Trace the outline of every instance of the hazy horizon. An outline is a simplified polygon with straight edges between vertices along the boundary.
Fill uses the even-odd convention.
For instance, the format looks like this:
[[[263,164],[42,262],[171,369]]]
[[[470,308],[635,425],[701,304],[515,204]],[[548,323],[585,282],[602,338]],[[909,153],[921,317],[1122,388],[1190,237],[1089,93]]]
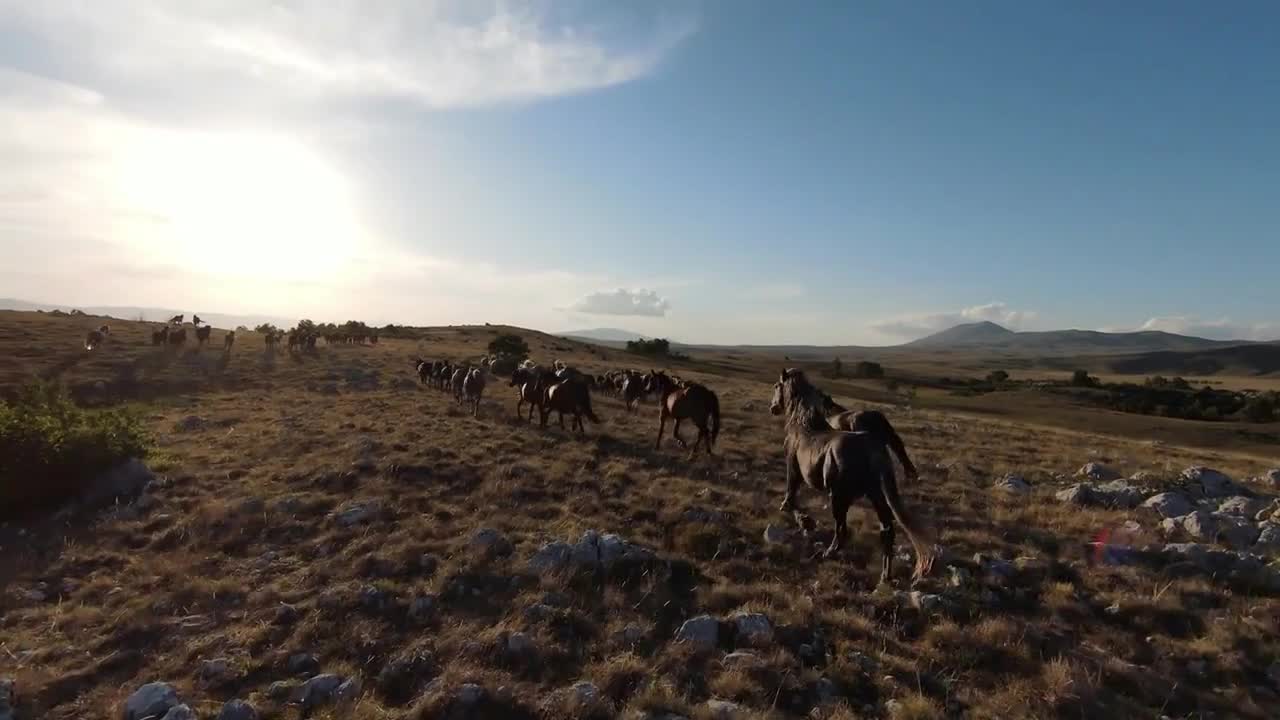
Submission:
[[[1216,339],[1280,339],[1273,287],[1280,260],[1280,145],[1271,137],[1280,120],[1273,68],[1280,66],[1280,6],[1254,1],[1223,7],[1172,1],[1155,10],[1090,3],[1062,7],[997,1],[981,12],[945,3],[823,6],[802,14],[768,2],[658,2],[629,6],[541,0],[515,8],[504,2],[262,3],[234,0],[193,5],[137,0],[75,4],[0,2],[0,297],[88,306],[203,308],[225,314],[431,325],[495,323],[544,329],[619,327],[642,334],[708,344],[889,345],[985,319],[1013,329],[1161,330]]]

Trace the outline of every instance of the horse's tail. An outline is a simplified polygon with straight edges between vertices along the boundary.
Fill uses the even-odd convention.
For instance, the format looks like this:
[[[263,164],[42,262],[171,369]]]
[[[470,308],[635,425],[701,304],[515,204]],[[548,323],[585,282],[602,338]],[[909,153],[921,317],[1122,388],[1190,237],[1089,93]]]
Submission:
[[[910,459],[903,441],[885,415],[876,412],[878,424],[881,424],[880,430],[883,434],[887,443],[894,454],[902,464],[906,477],[914,480],[918,478],[918,471]]]
[[[885,464],[881,472],[881,490],[894,517],[904,529],[916,553],[917,558],[914,575],[918,578],[928,574],[934,562],[935,553],[929,533],[906,509],[899,494],[895,476],[891,465],[885,457]]]
[[[712,422],[711,435],[711,444],[715,444],[721,425],[720,407],[718,398],[714,392],[709,392],[710,402],[709,410]]]

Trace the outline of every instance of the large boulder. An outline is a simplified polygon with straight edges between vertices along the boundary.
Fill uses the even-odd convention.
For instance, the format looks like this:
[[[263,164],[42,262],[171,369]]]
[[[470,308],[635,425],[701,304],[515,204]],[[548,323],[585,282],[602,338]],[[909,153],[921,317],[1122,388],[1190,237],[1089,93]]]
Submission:
[[[603,570],[608,571],[625,564],[649,562],[654,559],[654,553],[645,547],[628,542],[616,534],[602,534],[593,530],[587,530],[578,542],[573,544],[557,541],[545,545],[535,552],[528,562],[529,569],[536,573],[541,574],[568,569],[591,571]]]
[[[1094,481],[1103,482],[1114,480],[1121,478],[1121,474],[1109,467],[1099,462],[1088,462],[1077,471],[1077,476],[1084,477]]]
[[[237,699],[233,699],[224,704],[219,713],[216,720],[259,720],[259,715],[254,706],[243,700]]]
[[[1216,539],[1218,532],[1218,522],[1215,516],[1207,512],[1198,510],[1175,519],[1180,522],[1184,531],[1193,539],[1204,542],[1212,542]]]
[[[196,715],[188,705],[180,704],[169,709],[160,720],[198,720]]]
[[[738,644],[758,647],[767,644],[772,640],[774,631],[770,620],[764,615],[760,613],[741,612],[730,617],[736,629],[736,636]]]
[[[678,630],[675,638],[677,642],[686,643],[699,648],[707,649],[715,647],[719,640],[719,622],[714,618],[708,615],[702,615],[685,621]]]
[[[1251,521],[1240,517],[1225,515],[1218,515],[1218,538],[1224,543],[1235,550],[1242,550],[1252,547],[1260,534],[1259,528]]]
[[[1128,480],[1118,479],[1097,485],[1093,490],[1094,495],[1104,505],[1115,508],[1131,509],[1142,503],[1146,496],[1145,492],[1140,488],[1133,486]]]
[[[1280,524],[1269,522],[1263,522],[1258,525],[1259,534],[1255,542],[1255,551],[1267,554],[1273,555],[1280,551]]]
[[[1181,478],[1185,481],[1199,486],[1206,497],[1217,498],[1243,494],[1240,487],[1235,484],[1230,477],[1216,470],[1201,466],[1193,466],[1185,469],[1181,474]]]
[[[127,501],[140,495],[154,480],[154,475],[139,459],[130,459],[111,469],[98,475],[84,485],[81,498],[84,504],[91,507],[110,505],[119,501]]]
[[[1254,498],[1240,495],[1225,498],[1218,506],[1217,513],[1227,515],[1232,515],[1250,519],[1269,505],[1268,499]]]
[[[1275,468],[1267,471],[1256,480],[1258,483],[1276,490],[1280,490],[1280,468]]]
[[[1151,497],[1142,503],[1142,507],[1151,508],[1165,518],[1174,518],[1183,516],[1193,511],[1192,503],[1182,494],[1174,492],[1164,492]]]
[[[126,699],[122,716],[124,720],[151,720],[162,717],[172,708],[181,704],[176,691],[169,683],[159,682],[152,682],[143,685],[136,690]]]
[[[1088,483],[1078,483],[1056,493],[1055,494],[1056,499],[1062,502],[1079,506],[1085,506],[1095,504],[1097,500],[1094,493],[1093,486]]]

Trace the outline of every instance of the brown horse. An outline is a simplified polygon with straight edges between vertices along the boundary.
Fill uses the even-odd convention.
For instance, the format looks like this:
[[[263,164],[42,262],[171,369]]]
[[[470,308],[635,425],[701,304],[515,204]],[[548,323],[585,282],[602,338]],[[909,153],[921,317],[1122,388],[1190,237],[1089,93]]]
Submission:
[[[823,408],[823,393],[811,384],[800,370],[783,370],[774,390],[770,408],[772,414],[786,416],[785,458],[787,475],[787,489],[780,510],[793,512],[804,529],[803,516],[795,509],[795,495],[801,481],[812,487],[829,493],[835,531],[824,557],[833,557],[847,540],[847,512],[853,501],[864,494],[870,500],[880,522],[880,539],[882,554],[881,583],[890,581],[893,553],[895,520],[903,526],[916,552],[915,579],[928,575],[935,557],[925,529],[907,512],[899,495],[893,468],[883,440],[867,432],[843,432],[830,429]]]
[[[195,328],[195,333],[198,343],[201,348],[210,340],[212,327],[208,325],[200,326]]]
[[[706,452],[709,456],[720,429],[720,410],[718,398],[715,393],[701,384],[690,382],[679,382],[663,373],[651,371],[644,379],[646,392],[657,394],[660,410],[660,423],[654,449],[659,449],[667,418],[674,418],[673,435],[683,449],[689,447],[679,433],[680,423],[686,419],[692,420],[698,429],[698,435],[689,454],[696,453],[699,445],[705,441]]]
[[[545,427],[551,411],[558,412],[560,428],[564,429],[564,415],[569,412],[573,418],[571,427],[581,433],[585,433],[585,427],[582,420],[584,416],[597,425],[600,421],[592,411],[589,391],[585,383],[578,380],[561,380],[545,388],[540,409],[540,426]]]
[[[484,372],[478,368],[474,368],[467,373],[463,381],[463,393],[467,402],[471,404],[473,417],[478,417],[478,412],[485,384]]]
[[[449,386],[458,404],[461,405],[464,400],[463,389],[464,391],[464,382],[470,369],[462,366],[456,366],[451,376]]]
[[[907,478],[915,481],[919,476],[918,471],[910,459],[902,439],[884,414],[875,410],[850,411],[838,404],[829,396],[824,394],[823,399],[823,411],[832,429],[859,432],[867,432],[878,437],[887,444],[902,465]]]
[[[181,346],[185,344],[187,337],[185,328],[178,328],[170,331],[167,335],[167,341],[170,346]]]
[[[168,342],[169,326],[164,326],[154,331],[151,333],[152,344],[154,346],[164,345]]]
[[[85,350],[92,351],[103,343],[105,339],[104,333],[98,330],[90,330],[87,334],[84,343]]]
[[[619,391],[628,411],[634,411],[635,405],[643,396],[649,392],[646,388],[646,376],[633,372],[628,372],[622,379],[619,387]]]
[[[224,337],[224,353],[230,353],[235,341],[235,331],[228,331]]]

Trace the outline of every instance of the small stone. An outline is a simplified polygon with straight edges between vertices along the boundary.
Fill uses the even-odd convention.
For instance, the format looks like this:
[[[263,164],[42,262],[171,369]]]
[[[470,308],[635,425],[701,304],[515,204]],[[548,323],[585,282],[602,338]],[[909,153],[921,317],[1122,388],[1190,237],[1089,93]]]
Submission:
[[[161,720],[197,720],[197,717],[190,707],[184,704],[179,704],[171,708],[162,716]]]
[[[310,676],[319,672],[320,667],[320,663],[318,659],[314,654],[308,653],[296,653],[289,656],[286,663],[286,670],[290,675]]]
[[[1021,475],[1014,473],[1008,473],[995,481],[993,488],[1015,495],[1022,495],[1029,494],[1032,490],[1031,484]]]
[[[1217,537],[1218,527],[1216,519],[1213,515],[1203,511],[1195,511],[1184,516],[1176,518],[1190,537],[1203,541],[1211,542]]]
[[[565,568],[569,561],[571,546],[566,543],[558,541],[543,546],[529,559],[528,566],[531,571],[540,574],[551,573]]]
[[[702,615],[685,621],[676,633],[676,641],[690,644],[702,648],[712,648],[718,644],[719,632],[719,622],[708,615]]]
[[[727,701],[715,699],[711,699],[706,702],[706,706],[709,712],[709,716],[715,720],[732,720],[738,717],[741,711],[741,707],[735,703]]]
[[[1268,506],[1268,501],[1264,499],[1247,497],[1238,495],[1227,498],[1220,503],[1217,509],[1217,514],[1238,516],[1246,518],[1252,518],[1260,511]]]
[[[814,683],[813,692],[818,705],[827,705],[835,703],[842,699],[842,694],[835,682],[825,677],[823,677]]]
[[[639,625],[634,623],[630,623],[623,628],[621,635],[627,643],[634,644],[639,642],[645,638],[645,630]]]
[[[335,674],[322,674],[311,678],[302,685],[299,697],[299,702],[304,709],[316,707],[333,701],[338,688],[346,682],[345,678]]]
[[[759,656],[752,652],[746,651],[736,651],[726,655],[721,662],[725,667],[731,669],[751,667],[755,667],[761,663]]]
[[[1123,477],[1113,469],[1101,463],[1095,462],[1089,462],[1080,468],[1076,474],[1082,477],[1086,477],[1093,481],[1104,482],[1118,479]]]
[[[1151,497],[1142,503],[1142,507],[1153,509],[1163,517],[1167,518],[1180,517],[1191,513],[1194,509],[1190,501],[1183,494],[1172,492],[1164,492]]]
[[[1250,521],[1234,516],[1219,516],[1220,524],[1218,530],[1218,536],[1220,540],[1233,549],[1240,550],[1253,546],[1260,534],[1259,528]]]
[[[352,677],[342,682],[333,693],[334,700],[338,703],[346,703],[355,701],[361,693],[362,687],[362,683],[358,677]]]
[[[500,532],[492,528],[483,528],[474,532],[469,541],[470,547],[485,553],[495,555],[505,555],[511,551],[512,545]]]
[[[459,704],[465,707],[477,705],[484,697],[484,690],[481,686],[471,683],[465,683],[458,688],[457,699]]]
[[[294,697],[299,687],[296,683],[285,681],[275,681],[270,684],[267,691],[267,697],[278,702],[284,702],[289,700]]]
[[[124,705],[123,720],[147,720],[161,717],[172,708],[180,704],[176,690],[169,684],[162,682],[151,682],[140,687],[128,697]]]
[[[234,699],[225,703],[219,713],[216,720],[259,720],[259,716],[255,707],[243,700],[238,699]]]
[[[763,536],[764,543],[771,545],[784,544],[789,541],[791,534],[787,529],[771,524],[766,527]]]
[[[1262,522],[1257,526],[1259,533],[1255,543],[1255,548],[1260,551],[1268,553],[1274,553],[1280,549],[1280,524],[1269,522]]]
[[[1141,489],[1131,486],[1128,481],[1119,479],[1097,485],[1093,490],[1096,499],[1100,500],[1105,505],[1110,507],[1128,509],[1136,507],[1144,501],[1145,495]]]
[[[372,522],[380,512],[380,507],[374,503],[354,503],[335,513],[334,519],[341,527],[351,527]]]
[[[1280,489],[1280,468],[1270,469],[1256,480],[1260,483],[1266,485],[1274,489]]]
[[[220,658],[205,661],[201,663],[198,675],[199,682],[202,687],[213,687],[229,681],[234,678],[234,672],[228,660]]]
[[[731,619],[735,626],[738,643],[757,647],[769,643],[773,637],[773,626],[767,617],[760,613],[737,613]]]
[[[598,688],[592,683],[587,681],[579,681],[572,686],[576,704],[581,707],[585,706],[587,707],[597,705],[600,701],[600,696]]]
[[[291,625],[297,622],[300,616],[299,611],[293,605],[281,604],[276,610],[272,622],[274,625],[281,626]]]
[[[948,584],[952,587],[959,588],[967,586],[972,581],[972,575],[966,568],[955,566],[948,566]]]
[[[513,632],[506,639],[506,651],[513,654],[524,654],[531,653],[535,647],[532,638],[527,634],[523,632]]]
[[[924,613],[932,613],[940,610],[944,607],[945,602],[942,596],[936,594],[924,593],[920,591],[912,591],[908,593],[907,599],[910,605]]]

